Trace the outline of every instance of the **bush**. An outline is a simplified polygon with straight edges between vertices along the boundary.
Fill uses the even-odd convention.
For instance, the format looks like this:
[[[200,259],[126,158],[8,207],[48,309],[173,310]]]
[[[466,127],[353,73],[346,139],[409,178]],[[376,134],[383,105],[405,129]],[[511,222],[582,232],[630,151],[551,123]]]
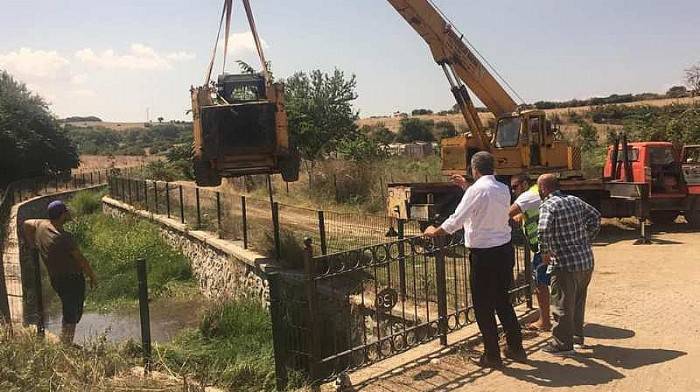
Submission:
[[[76,193],[68,203],[69,208],[74,217],[92,214],[101,211],[102,204],[101,199],[104,193],[91,191],[81,191]]]
[[[181,369],[222,386],[226,386],[237,391],[275,391],[274,359],[272,345],[272,328],[269,313],[262,308],[260,303],[253,300],[242,300],[216,304],[208,309],[203,318],[198,330],[189,330],[182,333],[171,343],[158,347],[158,351],[170,368]],[[298,380],[292,384],[290,387],[298,386]]]

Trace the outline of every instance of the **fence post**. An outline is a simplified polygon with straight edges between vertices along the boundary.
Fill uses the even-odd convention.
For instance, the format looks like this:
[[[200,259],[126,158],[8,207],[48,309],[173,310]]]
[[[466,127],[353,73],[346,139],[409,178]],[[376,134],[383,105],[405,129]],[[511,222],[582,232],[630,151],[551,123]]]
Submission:
[[[82,187],[85,187],[86,185],[85,174],[84,172],[82,173],[81,174]]]
[[[320,331],[318,330],[317,317],[318,314],[316,282],[314,277],[312,239],[308,237],[304,239],[305,248],[304,255],[305,288],[308,307],[309,333],[307,336],[311,341],[310,347],[311,349],[309,367],[311,383],[317,382],[319,378],[318,369],[320,357]]]
[[[201,221],[200,200],[200,191],[199,187],[195,187],[196,204],[197,224],[197,228],[200,229],[202,225],[201,226]]]
[[[183,195],[183,189],[182,185],[179,185],[179,195],[180,209],[180,213],[181,223],[184,224],[185,222],[184,212]]]
[[[55,177],[55,187],[57,193],[59,190],[59,177],[57,174]]]
[[[286,389],[288,380],[286,361],[287,353],[285,349],[285,345],[286,341],[285,336],[284,314],[282,308],[282,299],[281,277],[279,272],[274,271],[267,274],[268,278],[270,301],[270,311],[272,326],[273,350],[275,366],[276,385],[277,391],[282,391]]]
[[[48,184],[49,180],[48,177],[45,177],[44,186],[44,194],[48,194]]]
[[[445,256],[446,250],[445,243],[448,242],[446,237],[442,236],[434,238],[435,254],[436,281],[438,309],[438,331],[440,338],[440,345],[447,346],[447,301],[446,278]]]
[[[150,372],[151,360],[151,346],[150,323],[150,319],[148,299],[148,292],[146,259],[138,259],[136,262],[138,283],[139,297],[140,318],[142,345],[143,350],[144,368],[146,373]]]
[[[77,183],[77,177],[76,175],[72,175],[73,183],[73,189],[77,189],[78,188]]]
[[[154,210],[155,214],[158,214],[158,196],[157,181],[155,180],[153,181],[154,189]]]
[[[43,338],[45,335],[44,308],[43,299],[43,294],[41,276],[41,271],[38,251],[34,249],[31,250],[31,255],[35,270],[35,290],[37,310],[38,314],[37,323],[37,335]]]
[[[170,218],[171,216],[170,196],[170,193],[169,182],[167,182],[165,183],[166,189],[166,205],[167,217]]]
[[[133,201],[132,195],[131,184],[131,180],[132,179],[128,178],[125,180],[127,181],[128,191],[128,196],[129,204],[132,205],[133,205],[132,199]]]
[[[241,207],[242,223],[243,241],[244,249],[248,249],[248,235],[247,220],[246,197],[245,195],[241,195]]]
[[[276,256],[276,260],[280,262],[281,256],[280,230],[279,217],[279,206],[278,202],[272,202],[272,216],[273,226],[274,234],[273,232],[274,237]]]
[[[97,172],[98,180],[98,184],[100,184],[102,182],[101,177],[101,172],[99,169]],[[106,178],[108,178],[107,175]]]
[[[325,223],[324,210],[318,210],[318,226],[320,239],[321,253],[325,256],[327,253],[327,249],[326,234]]]
[[[146,211],[150,211],[148,201],[148,184],[147,180],[144,180],[144,199],[145,209]]]
[[[216,190],[216,201],[217,221],[217,227],[218,235],[221,239],[222,235],[221,212],[220,193],[221,192],[217,191]]]
[[[404,238],[405,222],[402,218],[397,221],[398,241],[398,251],[399,255],[398,259],[399,277],[399,283],[400,293],[402,301],[405,301],[406,297],[406,281],[405,258],[405,247]]]
[[[90,172],[90,185],[93,186],[94,186],[94,183],[93,172]]]
[[[531,251],[529,241],[526,235],[524,241],[524,252],[525,274],[526,278],[529,283],[528,286],[528,290],[526,300],[526,302],[528,309],[533,309],[533,286],[535,283],[532,278]]]

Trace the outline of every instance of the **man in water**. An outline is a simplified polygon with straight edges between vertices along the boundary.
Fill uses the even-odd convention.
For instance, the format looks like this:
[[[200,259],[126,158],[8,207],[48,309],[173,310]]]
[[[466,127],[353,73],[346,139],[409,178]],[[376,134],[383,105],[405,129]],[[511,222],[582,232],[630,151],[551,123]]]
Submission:
[[[91,288],[96,287],[96,277],[89,263],[80,251],[71,234],[64,230],[64,224],[71,219],[70,212],[64,202],[57,200],[50,203],[47,209],[48,219],[38,219],[28,220],[23,223],[24,238],[31,247],[36,249],[47,270],[51,284],[62,302],[62,323],[61,342],[66,345],[72,345],[76,327],[82,316],[85,296],[85,274],[89,279]]]

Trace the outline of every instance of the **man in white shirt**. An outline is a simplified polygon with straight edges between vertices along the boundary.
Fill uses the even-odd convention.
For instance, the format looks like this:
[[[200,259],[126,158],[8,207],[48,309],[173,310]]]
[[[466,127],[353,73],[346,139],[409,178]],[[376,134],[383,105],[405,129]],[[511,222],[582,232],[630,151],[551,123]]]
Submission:
[[[511,241],[511,230],[509,222],[510,193],[507,186],[497,181],[494,175],[494,158],[489,152],[478,152],[471,159],[472,174],[476,181],[467,188],[455,212],[437,228],[433,226],[428,227],[424,234],[427,238],[453,233],[464,227],[465,246],[469,248],[471,296],[477,323],[483,337],[484,345],[484,353],[473,362],[483,367],[497,368],[503,366],[498,343],[498,332],[495,316],[496,312],[506,332],[507,346],[503,354],[507,357],[519,362],[525,362],[528,358],[522,346],[521,330],[508,292],[512,285],[514,261],[514,251]],[[465,189],[466,183],[461,176],[452,180]]]

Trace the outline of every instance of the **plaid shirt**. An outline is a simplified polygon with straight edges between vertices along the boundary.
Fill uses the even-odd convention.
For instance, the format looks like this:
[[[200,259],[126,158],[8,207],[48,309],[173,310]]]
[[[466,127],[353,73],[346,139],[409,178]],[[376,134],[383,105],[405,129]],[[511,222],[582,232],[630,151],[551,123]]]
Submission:
[[[591,242],[597,234],[600,228],[600,213],[593,207],[576,197],[556,191],[550,194],[543,202],[540,208],[538,231],[540,250],[543,254],[549,252],[552,256],[552,262],[551,267],[555,269],[559,268],[569,271],[581,271],[593,269],[593,254],[591,246]]]

